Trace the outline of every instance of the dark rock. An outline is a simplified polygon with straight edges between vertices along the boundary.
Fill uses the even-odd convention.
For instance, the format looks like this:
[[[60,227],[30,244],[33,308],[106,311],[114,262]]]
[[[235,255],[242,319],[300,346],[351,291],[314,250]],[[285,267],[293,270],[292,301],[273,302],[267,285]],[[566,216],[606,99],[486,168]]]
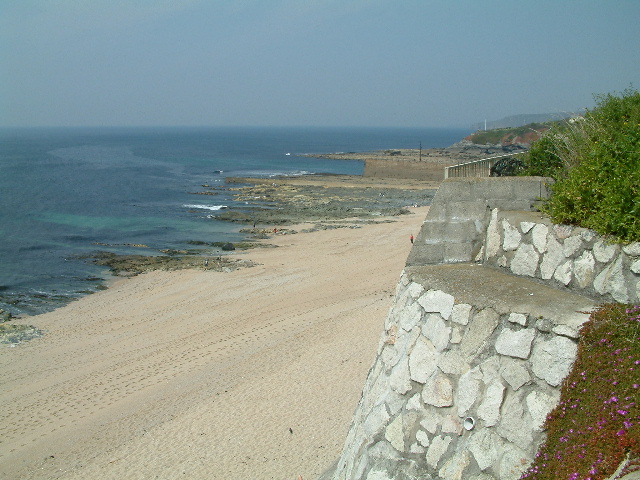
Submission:
[[[2,309],[0,309],[0,323],[10,321],[13,317],[13,315],[9,312]]]
[[[235,250],[235,245],[234,247],[233,243],[228,242],[224,244],[223,244],[221,248],[224,251],[231,251]]]

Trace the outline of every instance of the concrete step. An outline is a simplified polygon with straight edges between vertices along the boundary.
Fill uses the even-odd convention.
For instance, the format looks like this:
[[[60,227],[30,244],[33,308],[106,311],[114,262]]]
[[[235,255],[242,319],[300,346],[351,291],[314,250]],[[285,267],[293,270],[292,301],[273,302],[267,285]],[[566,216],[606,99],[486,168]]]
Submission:
[[[407,265],[443,264],[473,261],[480,250],[483,239],[483,233],[485,226],[476,219],[452,219],[446,221],[433,220],[428,217],[416,238],[412,249],[407,260]]]

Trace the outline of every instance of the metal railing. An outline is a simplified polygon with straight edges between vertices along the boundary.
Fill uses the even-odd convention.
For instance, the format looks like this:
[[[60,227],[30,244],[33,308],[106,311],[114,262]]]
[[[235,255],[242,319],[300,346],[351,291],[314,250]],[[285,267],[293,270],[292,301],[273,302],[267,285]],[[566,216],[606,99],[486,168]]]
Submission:
[[[492,169],[498,159],[511,156],[522,154],[527,152],[516,152],[507,154],[486,158],[470,162],[455,165],[447,167],[445,167],[445,179],[457,177],[489,177]]]

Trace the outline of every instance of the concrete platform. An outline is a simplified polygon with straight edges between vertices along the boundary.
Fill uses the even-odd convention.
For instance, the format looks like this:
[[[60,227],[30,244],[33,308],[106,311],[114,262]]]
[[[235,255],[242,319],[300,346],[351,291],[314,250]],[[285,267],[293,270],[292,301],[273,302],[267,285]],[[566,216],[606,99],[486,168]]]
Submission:
[[[495,269],[476,264],[449,264],[406,267],[405,271],[410,280],[420,284],[427,290],[431,289],[444,291],[455,297],[457,302],[470,304],[479,309],[490,307],[500,314],[517,313],[527,314],[536,318],[550,320],[554,326],[562,325],[577,331],[588,318],[589,314],[597,304],[590,298],[573,293],[556,289],[526,278],[513,276]]]

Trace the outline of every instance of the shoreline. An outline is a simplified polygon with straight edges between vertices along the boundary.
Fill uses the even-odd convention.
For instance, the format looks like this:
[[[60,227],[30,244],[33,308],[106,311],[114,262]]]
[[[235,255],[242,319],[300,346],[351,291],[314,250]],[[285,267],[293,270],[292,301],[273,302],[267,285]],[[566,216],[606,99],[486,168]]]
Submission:
[[[223,187],[238,198],[234,207],[214,212],[213,217],[230,225],[235,224],[247,225],[240,230],[245,239],[233,242],[235,250],[251,248],[256,239],[263,242],[276,227],[281,229],[293,224],[309,220],[316,222],[339,222],[346,218],[353,217],[374,221],[382,216],[399,214],[404,207],[411,205],[428,205],[439,183],[396,179],[374,179],[358,175],[326,174],[314,174],[291,177],[258,178],[254,177],[233,178]],[[242,266],[226,260],[229,252],[223,250],[222,245],[206,244],[185,245],[184,249],[169,251],[161,250],[149,251],[143,255],[122,252],[112,249],[102,249],[99,243],[93,253],[80,255],[73,261],[98,263],[110,268],[134,274],[161,268],[174,269],[193,267],[209,258],[207,269],[232,269]],[[106,287],[109,276],[115,274],[106,270],[100,275],[93,275],[86,283],[86,287],[62,294],[54,293],[47,299],[40,297],[36,299],[7,295],[6,302],[17,319],[23,319],[58,309]],[[209,192],[209,188],[203,184],[202,192]],[[258,223],[260,228],[250,228],[253,223]],[[143,245],[123,245],[127,247],[143,247]],[[278,188],[271,187],[274,182],[278,184]],[[210,187],[215,192],[218,187]]]
[[[330,188],[355,190],[359,187],[370,190],[377,189],[391,192],[401,190],[415,192],[426,188],[435,191],[442,180],[444,164],[437,159],[440,154],[459,161],[465,160],[465,156],[499,146],[477,146],[462,142],[447,147],[422,150],[423,162],[428,164],[429,173],[420,180],[393,177],[395,168],[381,172],[375,172],[375,176],[340,174],[315,174],[296,176],[281,176],[269,178],[239,177],[228,177],[223,188],[227,191],[248,181],[257,189],[277,181],[279,185],[300,190],[326,189]],[[14,289],[0,293],[0,299],[6,310],[12,312],[16,318],[25,318],[56,309],[103,288],[105,284],[100,279],[103,275],[91,273],[83,284],[75,283],[67,289],[53,289],[48,296]],[[271,226],[268,230],[278,226],[301,222],[310,219],[321,221],[329,218],[327,214],[330,210],[338,211],[342,205],[333,205],[331,209],[311,208],[300,208],[300,203],[289,211],[299,211],[300,215],[289,215],[287,219],[281,215],[274,215],[270,205],[249,198],[245,200],[247,207],[235,205],[233,211],[226,209],[217,212],[210,217],[223,221],[250,225],[256,222]],[[312,153],[294,155],[299,156],[321,158],[379,158],[382,163],[413,163],[413,157],[418,158],[418,149],[395,149],[364,152],[318,154]],[[342,219],[350,216],[371,217],[395,214],[404,206],[427,205],[431,199],[408,198],[406,204],[385,205],[381,203],[378,210],[370,209],[368,213],[359,205],[350,205],[351,212],[341,212]],[[145,256],[169,255],[186,257],[177,262],[172,259],[173,268],[182,268],[175,263],[191,263],[185,255],[194,256],[216,254],[215,249],[202,248],[200,253],[186,245],[185,252],[175,251],[170,253],[160,250],[145,253]],[[209,195],[218,195],[217,188],[203,183],[201,191],[189,192],[194,194]],[[109,252],[122,256],[133,255],[110,249]],[[369,197],[366,203],[370,205],[376,203],[377,199]],[[112,245],[120,247],[143,247],[146,245]],[[155,267],[145,267],[140,270],[145,271]],[[308,197],[319,196],[311,192]],[[392,212],[391,208],[397,208],[397,212]],[[325,191],[321,195],[332,194]],[[101,250],[94,250],[98,255]]]
[[[294,226],[300,233],[273,236],[265,242],[278,246],[233,253],[232,257],[255,262],[255,266],[227,272],[195,270],[156,271],[129,278],[115,278],[106,290],[89,295],[46,314],[29,317],[28,322],[45,331],[45,336],[13,347],[0,346],[1,403],[3,414],[0,424],[0,478],[173,478],[184,473],[193,478],[313,478],[319,476],[338,456],[362,388],[395,287],[410,248],[409,235],[417,233],[429,207],[410,208],[412,213],[373,223],[344,220],[340,226],[302,234],[316,222]]]

